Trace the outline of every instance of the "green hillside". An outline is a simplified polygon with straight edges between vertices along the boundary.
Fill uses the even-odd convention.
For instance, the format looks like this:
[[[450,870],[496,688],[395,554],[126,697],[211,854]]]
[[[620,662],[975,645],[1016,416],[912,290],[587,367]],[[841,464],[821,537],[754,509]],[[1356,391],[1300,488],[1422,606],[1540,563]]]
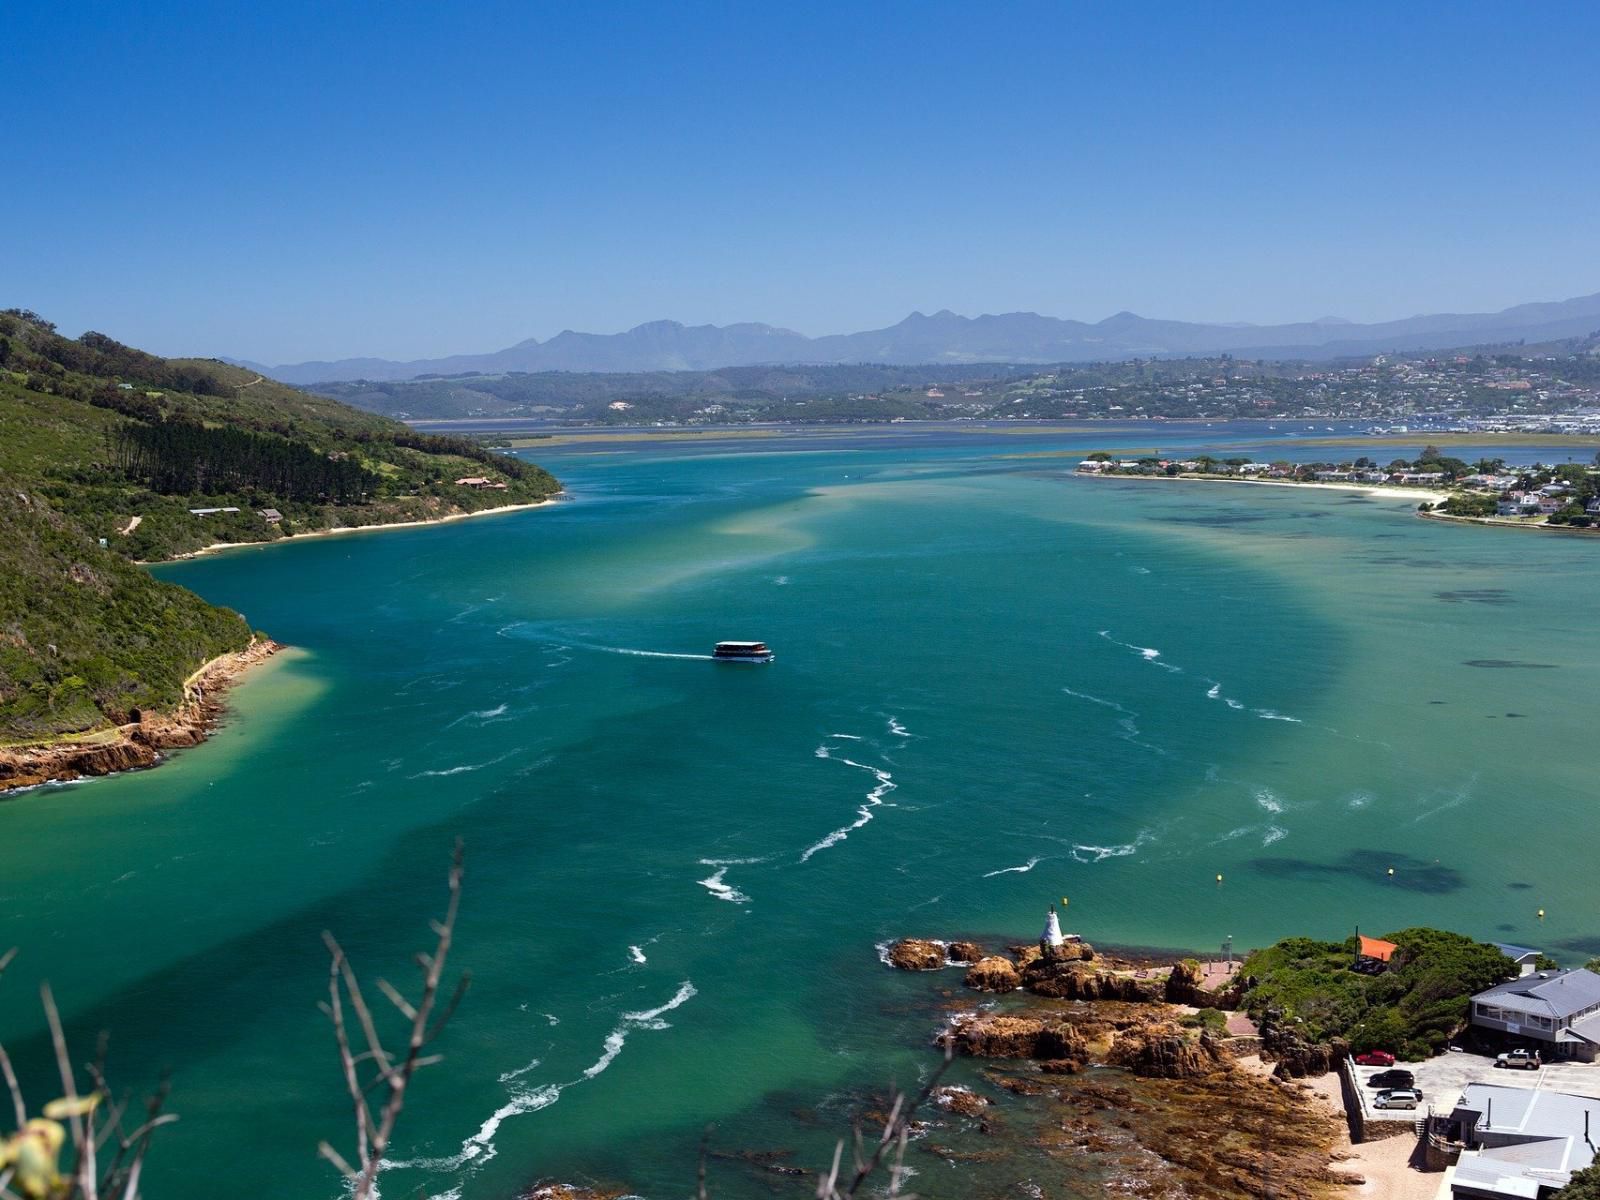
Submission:
[[[0,571],[0,743],[39,739],[127,721],[135,708],[167,708],[181,700],[183,682],[200,664],[222,653],[243,648],[250,641],[250,630],[239,614],[210,605],[185,589],[159,581],[121,556],[104,549],[43,500],[0,477],[0,545],[5,546],[5,566]]]
[[[32,312],[0,312],[0,676],[0,743],[53,736],[121,722],[132,708],[173,706],[181,697],[183,680],[205,660],[249,642],[243,619],[151,577],[133,562],[170,558],[219,542],[261,542],[308,531],[419,520],[544,499],[560,489],[548,472],[467,440],[420,435],[397,422],[212,361],[158,359],[94,333],[68,340]]]

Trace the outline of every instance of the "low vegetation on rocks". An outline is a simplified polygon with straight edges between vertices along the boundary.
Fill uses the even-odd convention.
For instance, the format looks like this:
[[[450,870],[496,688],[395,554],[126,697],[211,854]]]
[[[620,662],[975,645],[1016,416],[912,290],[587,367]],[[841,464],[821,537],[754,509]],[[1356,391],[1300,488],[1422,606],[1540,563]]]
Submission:
[[[1250,954],[1242,970],[1247,982],[1241,1005],[1259,1022],[1292,1030],[1299,1040],[1316,1045],[1342,1038],[1355,1052],[1381,1048],[1413,1061],[1437,1053],[1466,1025],[1470,995],[1516,975],[1516,967],[1498,948],[1455,933],[1425,928],[1409,928],[1386,936],[1398,948],[1385,970],[1356,971],[1356,938],[1334,943],[1296,936]]]

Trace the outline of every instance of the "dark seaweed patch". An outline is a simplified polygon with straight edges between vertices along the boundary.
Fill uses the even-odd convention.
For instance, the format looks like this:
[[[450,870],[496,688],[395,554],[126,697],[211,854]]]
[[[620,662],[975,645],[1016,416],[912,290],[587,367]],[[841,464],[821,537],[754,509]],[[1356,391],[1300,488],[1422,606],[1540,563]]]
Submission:
[[[1600,936],[1589,935],[1553,942],[1554,947],[1563,950],[1591,955],[1600,955]]]
[[[1463,664],[1470,667],[1490,669],[1556,669],[1557,664],[1552,664],[1515,660],[1493,659],[1477,659],[1473,660],[1465,660]]]
[[[1535,886],[1530,883],[1522,881],[1507,882],[1507,888],[1515,890],[1530,890]]]
[[[1455,869],[1407,856],[1369,849],[1355,849],[1336,861],[1323,863],[1294,858],[1257,858],[1250,862],[1254,869],[1269,877],[1302,880],[1331,877],[1351,877],[1415,892],[1437,895],[1461,890],[1465,885],[1464,877]],[[1386,876],[1387,869],[1392,866],[1396,871],[1393,877]]]

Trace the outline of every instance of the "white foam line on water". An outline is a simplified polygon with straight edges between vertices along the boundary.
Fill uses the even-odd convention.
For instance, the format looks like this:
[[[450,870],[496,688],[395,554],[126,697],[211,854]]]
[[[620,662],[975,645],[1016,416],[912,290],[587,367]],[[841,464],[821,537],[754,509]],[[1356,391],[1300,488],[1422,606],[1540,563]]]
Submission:
[[[1081,863],[1095,863],[1110,858],[1131,856],[1148,842],[1154,840],[1154,834],[1147,830],[1141,830],[1133,842],[1109,846],[1103,846],[1084,844],[1073,844],[1071,848],[1072,858]]]
[[[900,723],[896,716],[890,715],[886,718],[889,733],[894,736],[908,738],[913,736],[904,725]]]
[[[500,1074],[498,1081],[502,1083],[509,1083],[537,1069],[541,1064],[541,1060],[536,1058],[520,1068]]]
[[[491,709],[468,712],[450,722],[445,728],[452,728],[466,721],[472,720],[481,723],[489,723],[502,716],[507,712],[508,704],[503,703]]]
[[[1109,630],[1099,630],[1098,635],[1102,638],[1138,654],[1146,661],[1172,673],[1181,673],[1182,668],[1163,661],[1161,651],[1154,648],[1140,646],[1122,641],[1112,636]]]
[[[707,878],[696,882],[705,888],[718,899],[734,903],[749,903],[750,897],[723,881],[728,869],[724,865]]]
[[[1030,859],[1026,864],[995,870],[984,874],[982,878],[989,878],[1009,873],[1026,873],[1032,870],[1043,859],[1037,856]]]
[[[842,733],[831,733],[826,736],[831,740],[838,739],[843,740],[860,741],[864,739],[861,736]]]
[[[1298,724],[1303,723],[1299,718],[1278,713],[1270,709],[1258,708],[1251,711],[1261,719],[1289,722]]]
[[[411,780],[430,777],[447,777],[481,770],[500,763],[513,756],[517,751],[512,750],[486,762],[477,764],[466,764],[443,769],[426,770],[410,776]]]
[[[1255,802],[1264,810],[1269,813],[1278,814],[1283,811],[1283,803],[1281,798],[1269,788],[1261,787],[1256,789],[1254,796]]]
[[[833,831],[804,851],[799,860],[803,864],[816,854],[845,840],[850,833],[863,827],[873,819],[873,810],[884,803],[883,797],[889,792],[897,789],[891,774],[887,771],[846,758],[832,759],[825,746],[818,748],[817,756],[839,762],[845,765],[871,773],[877,781],[876,786],[867,793],[866,802],[857,809],[858,817],[853,823]]]
[[[1062,687],[1062,691],[1066,694],[1093,704],[1108,708],[1120,714],[1121,718],[1117,723],[1122,732],[1120,736],[1129,743],[1166,757],[1169,751],[1140,739],[1141,731],[1136,722],[1137,713],[1116,702],[1088,693],[1075,690],[1069,687]]]
[[[633,962],[640,965],[644,965],[648,960],[641,947],[636,945],[629,945],[628,950],[629,956]]]
[[[1261,844],[1263,848],[1267,847],[1287,836],[1287,830],[1277,825],[1269,825],[1263,836]]]
[[[624,1047],[628,1033],[635,1029],[656,1031],[671,1028],[660,1017],[685,1003],[698,993],[691,981],[685,980],[671,999],[654,1009],[621,1014],[619,1025],[605,1038],[600,1058],[582,1072],[582,1077],[564,1084],[548,1084],[533,1088],[515,1088],[507,1103],[497,1108],[463,1144],[456,1155],[405,1160],[383,1160],[381,1169],[413,1168],[439,1172],[456,1171],[470,1164],[480,1165],[497,1155],[494,1138],[505,1119],[525,1113],[539,1111],[556,1103],[565,1089],[594,1078],[608,1068]],[[519,1071],[500,1078],[502,1083],[524,1072]]]
[[[1135,715],[1129,710],[1119,703],[1090,694],[1078,691],[1068,687],[1063,687],[1062,691],[1066,694],[1116,711],[1128,715]]]

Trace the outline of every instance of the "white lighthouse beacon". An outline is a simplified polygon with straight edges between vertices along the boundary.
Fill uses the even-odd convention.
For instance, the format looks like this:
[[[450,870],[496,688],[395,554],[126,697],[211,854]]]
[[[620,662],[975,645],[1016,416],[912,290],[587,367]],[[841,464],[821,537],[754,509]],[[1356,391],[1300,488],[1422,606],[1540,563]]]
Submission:
[[[1051,904],[1040,940],[1041,950],[1047,950],[1061,947],[1067,940],[1061,930],[1055,906]]]

